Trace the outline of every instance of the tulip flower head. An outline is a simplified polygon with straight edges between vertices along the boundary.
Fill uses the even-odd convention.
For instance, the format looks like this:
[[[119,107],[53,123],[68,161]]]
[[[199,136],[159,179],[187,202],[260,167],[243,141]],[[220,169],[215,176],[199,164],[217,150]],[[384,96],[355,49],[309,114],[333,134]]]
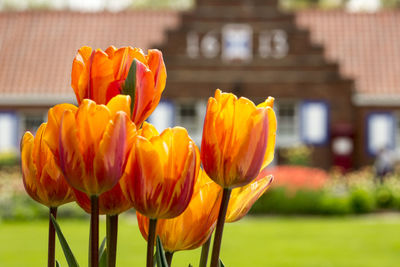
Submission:
[[[132,203],[135,209],[144,215],[154,219],[163,219],[176,217],[184,211],[189,203],[193,193],[194,182],[199,170],[200,160],[197,147],[184,128],[178,127],[165,129],[159,136],[154,128],[148,132],[148,138],[142,136],[138,136],[130,152],[124,174],[121,180],[121,186],[123,191],[126,196]]]
[[[111,46],[104,51],[100,49],[92,50],[92,48],[84,46],[80,48],[73,62],[71,78],[71,84],[74,90],[79,104],[86,98],[91,99],[98,104],[106,104],[115,96],[119,94],[132,94],[132,112],[131,116],[132,120],[136,125],[140,126],[145,119],[149,117],[159,103],[166,81],[166,70],[161,51],[154,49],[148,50],[148,55],[145,55],[141,49],[129,47],[124,47],[117,49]],[[134,63],[134,72],[133,79],[134,88],[127,89],[126,84],[131,68]]]
[[[119,180],[123,172],[126,156],[128,154],[130,145],[133,141],[136,134],[136,128],[127,115],[129,112],[130,96],[119,95],[113,98],[107,105],[97,105],[94,101],[87,99],[83,100],[78,109],[74,110],[68,109],[63,112],[61,116],[53,115],[57,112],[49,111],[49,124],[45,139],[53,153],[58,159],[60,167],[63,172],[66,179],[71,186],[85,193],[90,196],[96,195],[97,196],[113,188]]]
[[[272,161],[274,152],[277,125],[275,114],[272,108],[274,99],[270,97],[264,102],[255,107],[253,102],[244,97],[238,98],[230,93],[223,93],[217,89],[214,97],[209,98],[204,125],[201,150],[201,157],[204,169],[210,177],[213,180],[222,187],[227,188],[231,188],[240,187],[248,184],[257,176],[260,171]]]
[[[30,132],[26,132],[23,137],[21,143],[21,159],[23,179],[24,186],[28,194],[35,200],[40,203],[49,207],[56,207],[74,200],[72,190],[65,180],[61,171],[56,164],[55,160],[49,148],[43,139],[43,135],[47,125],[48,124],[44,123],[38,129],[35,139]]]
[[[173,252],[198,248],[202,245],[209,239],[215,228],[222,194],[219,186],[207,177],[204,171],[200,170],[198,179],[197,179],[193,195],[189,205],[183,213],[177,217],[170,219],[161,219],[157,221],[157,228],[156,233],[160,238],[164,249],[169,252]],[[137,213],[138,225],[143,237],[147,240],[148,234],[149,219],[138,212]]]

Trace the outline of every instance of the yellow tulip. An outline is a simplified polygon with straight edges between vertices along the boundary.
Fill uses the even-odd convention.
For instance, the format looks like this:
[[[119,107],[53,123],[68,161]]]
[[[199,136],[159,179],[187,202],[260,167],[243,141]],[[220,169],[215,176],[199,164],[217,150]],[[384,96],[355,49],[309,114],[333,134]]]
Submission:
[[[223,93],[217,89],[214,97],[209,98],[204,125],[201,152],[201,158],[205,170],[210,177],[212,179],[223,188],[233,188],[243,186],[248,184],[257,176],[260,171],[272,161],[274,152],[276,131],[277,126],[275,113],[272,108],[274,99],[270,97],[263,103],[257,106],[251,101],[242,97],[238,99],[236,96],[230,93]]]
[[[130,120],[127,114],[129,114],[130,96],[119,95],[113,98],[107,105],[98,105],[93,101],[88,99],[84,99],[78,109],[74,110],[68,109],[62,112],[51,110],[49,112],[49,118],[48,131],[46,132],[45,139],[53,153],[57,159],[66,179],[71,186],[85,193],[90,196],[98,196],[114,187],[119,180],[123,172],[123,169],[129,149],[136,135],[136,127]]]
[[[165,129],[159,136],[152,128],[151,138],[147,139],[143,135],[136,138],[136,141],[131,150],[121,184],[122,189],[127,198],[131,201],[135,209],[144,215],[154,219],[165,218],[172,218],[177,216],[185,210],[192,196],[194,184],[199,170],[200,160],[197,147],[184,128],[178,127]]]
[[[57,207],[63,204],[73,201],[74,197],[71,189],[65,180],[62,173],[56,164],[55,160],[50,150],[47,145],[43,140],[43,134],[46,128],[47,123],[43,123],[38,129],[35,139],[30,132],[26,132],[23,137],[21,143],[21,161],[24,187],[29,195],[38,202],[51,208]]]

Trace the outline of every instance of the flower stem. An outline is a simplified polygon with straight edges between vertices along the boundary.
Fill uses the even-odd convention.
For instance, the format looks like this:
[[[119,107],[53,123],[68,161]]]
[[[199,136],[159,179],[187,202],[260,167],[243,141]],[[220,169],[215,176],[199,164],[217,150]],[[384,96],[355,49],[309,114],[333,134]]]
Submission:
[[[174,252],[170,252],[166,251],[165,254],[168,265],[170,267],[171,265]]]
[[[117,246],[118,224],[118,214],[114,215],[107,215],[106,218],[106,237],[107,247],[106,245],[107,251],[107,267],[115,267],[116,265],[116,254]]]
[[[53,224],[51,220],[51,216],[52,214],[55,220],[57,216],[57,207],[50,207],[49,210],[49,226],[48,245],[48,267],[54,267],[55,265],[55,229]]]
[[[217,224],[215,232],[214,241],[211,259],[211,267],[218,267],[219,265],[219,257],[222,239],[223,230],[228,206],[231,192],[231,189],[227,188],[224,188],[223,193]]]
[[[89,255],[89,266],[92,267],[98,267],[98,262],[99,234],[99,207],[98,196],[94,196],[96,195],[90,197],[91,203],[91,212],[90,233]]]
[[[149,221],[149,229],[147,247],[147,267],[153,267],[153,263],[154,247],[156,232],[157,219],[154,219],[150,218]]]
[[[207,265],[209,250],[211,242],[211,235],[210,238],[203,244],[201,252],[201,255],[199,267],[206,267]]]

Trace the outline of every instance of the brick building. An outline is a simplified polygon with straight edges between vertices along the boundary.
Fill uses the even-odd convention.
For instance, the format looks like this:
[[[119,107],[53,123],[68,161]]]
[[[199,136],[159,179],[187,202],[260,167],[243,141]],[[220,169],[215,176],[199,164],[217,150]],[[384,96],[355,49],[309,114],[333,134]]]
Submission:
[[[34,130],[43,120],[49,107],[60,102],[75,102],[70,83],[70,71],[73,57],[80,46],[87,45],[104,49],[111,44],[118,46],[130,45],[145,48],[157,47],[163,50],[168,73],[167,85],[162,102],[150,120],[161,128],[170,125],[182,125],[188,128],[194,139],[200,141],[206,101],[216,88],[242,95],[259,102],[270,95],[276,98],[276,110],[278,117],[278,149],[304,143],[313,147],[313,164],[325,168],[337,165],[347,168],[358,167],[372,162],[377,151],[383,147],[400,147],[400,104],[400,49],[400,11],[390,11],[368,14],[351,14],[340,11],[324,11],[312,10],[291,14],[280,11],[275,0],[197,0],[195,9],[186,12],[158,11],[130,11],[119,13],[30,12],[0,14],[0,80],[0,151],[17,149],[20,136],[25,129]]]

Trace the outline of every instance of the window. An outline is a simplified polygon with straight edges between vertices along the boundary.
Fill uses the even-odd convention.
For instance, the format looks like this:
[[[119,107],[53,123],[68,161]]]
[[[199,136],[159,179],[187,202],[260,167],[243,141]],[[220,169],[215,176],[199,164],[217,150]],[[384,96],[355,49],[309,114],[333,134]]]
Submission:
[[[382,149],[393,149],[396,137],[395,136],[395,118],[391,112],[372,112],[367,117],[367,150],[369,154],[375,156]]]
[[[44,115],[41,113],[34,113],[32,114],[24,114],[23,117],[23,130],[26,131],[30,131],[34,135],[40,126],[44,121]]]
[[[300,142],[299,133],[298,108],[297,104],[293,102],[281,102],[277,105],[276,112],[278,122],[277,145],[281,147],[287,147],[291,146],[296,145]]]
[[[183,102],[177,103],[176,108],[176,115],[175,120],[177,125],[185,127],[188,131],[189,134],[195,142],[199,145],[201,144],[202,131],[203,125],[206,109],[206,103],[203,101],[187,101]]]
[[[18,151],[18,142],[17,138],[18,134],[17,129],[18,131],[18,126],[17,122],[18,122],[16,114],[11,112],[0,112],[0,153],[5,152],[11,152]]]

